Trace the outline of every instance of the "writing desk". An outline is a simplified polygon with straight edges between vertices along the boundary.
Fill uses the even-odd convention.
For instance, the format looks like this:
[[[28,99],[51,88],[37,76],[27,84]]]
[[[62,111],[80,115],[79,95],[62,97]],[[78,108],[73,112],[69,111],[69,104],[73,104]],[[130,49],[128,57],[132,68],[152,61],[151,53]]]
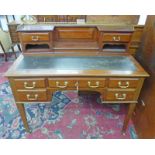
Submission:
[[[28,132],[29,129],[25,114],[24,103],[50,103],[52,98],[52,94],[56,91],[67,90],[88,91],[94,91],[100,93],[101,102],[109,104],[112,103],[125,103],[129,104],[129,109],[123,124],[122,131],[124,132],[126,131],[129,120],[131,117],[137,102],[143,83],[144,79],[149,76],[131,55],[116,55],[106,54],[108,55],[92,56],[68,56],[46,55],[29,55],[25,56],[21,55],[18,58],[7,72],[6,75],[8,77],[13,93],[17,107],[20,113],[25,127]]]

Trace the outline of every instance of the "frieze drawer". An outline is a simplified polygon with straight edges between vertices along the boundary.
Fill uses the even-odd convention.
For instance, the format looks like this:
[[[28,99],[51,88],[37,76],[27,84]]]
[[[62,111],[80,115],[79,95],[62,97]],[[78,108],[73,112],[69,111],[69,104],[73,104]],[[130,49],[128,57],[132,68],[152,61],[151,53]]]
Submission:
[[[43,78],[38,78],[34,79],[33,78],[29,79],[14,79],[16,89],[28,89],[26,90],[40,88],[45,88],[46,84],[45,83],[45,79]]]
[[[59,80],[51,79],[50,79],[48,80],[49,86],[49,87],[54,88],[58,88],[62,89],[67,88],[72,88],[76,87],[76,85],[77,81],[75,80],[68,80],[70,79],[62,80],[57,79]]]
[[[78,84],[79,86],[79,88],[84,88],[82,87],[89,88],[101,88],[105,87],[105,79],[103,79],[105,78],[101,79],[97,80],[99,79],[93,80],[89,79],[91,80],[80,80]]]
[[[139,79],[137,78],[109,78],[108,87],[111,88],[119,88],[123,89],[132,88],[137,88],[138,87]]]

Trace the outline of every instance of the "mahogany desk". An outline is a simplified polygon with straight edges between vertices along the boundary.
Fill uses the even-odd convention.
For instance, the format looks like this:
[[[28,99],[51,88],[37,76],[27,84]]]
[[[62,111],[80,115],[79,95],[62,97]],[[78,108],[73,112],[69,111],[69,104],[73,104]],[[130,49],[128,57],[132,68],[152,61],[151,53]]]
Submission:
[[[92,56],[69,56],[43,55],[29,55],[25,56],[21,55],[15,62],[7,72],[6,75],[8,77],[13,93],[17,107],[20,113],[26,130],[29,131],[29,129],[25,114],[24,103],[40,103],[42,102],[47,103],[51,102],[53,92],[59,90],[66,90],[89,91],[95,91],[100,93],[101,102],[109,104],[112,103],[124,103],[129,104],[129,109],[123,124],[122,131],[124,132],[126,131],[129,120],[131,117],[137,102],[143,83],[144,79],[149,76],[143,69],[136,61],[132,56],[128,55],[112,55],[108,55]]]

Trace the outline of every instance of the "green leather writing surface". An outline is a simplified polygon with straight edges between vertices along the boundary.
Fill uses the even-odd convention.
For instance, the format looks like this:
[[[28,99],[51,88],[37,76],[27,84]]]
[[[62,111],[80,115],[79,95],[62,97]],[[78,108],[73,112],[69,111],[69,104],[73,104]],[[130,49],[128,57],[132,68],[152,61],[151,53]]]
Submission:
[[[136,71],[136,67],[133,63],[128,57],[124,56],[101,56],[77,57],[60,57],[36,56],[24,56],[23,60],[20,63],[17,68],[17,70],[32,69],[46,69],[65,70],[107,70],[126,71]]]

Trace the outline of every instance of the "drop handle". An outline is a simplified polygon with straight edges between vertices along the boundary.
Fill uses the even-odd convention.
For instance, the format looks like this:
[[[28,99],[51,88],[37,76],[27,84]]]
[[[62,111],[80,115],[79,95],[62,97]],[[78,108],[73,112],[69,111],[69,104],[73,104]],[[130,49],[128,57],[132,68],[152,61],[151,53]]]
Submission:
[[[113,41],[120,41],[120,36],[113,36]]]
[[[92,82],[88,81],[88,86],[91,88],[98,88],[99,86],[99,81],[96,81],[96,85],[91,85],[91,83]]]
[[[32,82],[32,86],[28,86],[28,83],[26,82],[24,82],[24,88],[28,89],[32,89],[35,88],[36,84],[36,82]]]
[[[33,36],[31,37],[32,41],[38,41],[39,40],[39,36]]]
[[[120,98],[120,96],[117,92],[115,95],[116,99],[121,100],[125,100],[126,98],[126,94],[122,94]]]
[[[66,81],[65,80],[64,85],[60,85],[59,81],[56,81],[56,87],[61,88],[66,88],[68,86],[68,82]]]
[[[129,83],[130,82],[126,81],[125,85],[122,85],[122,82],[120,81],[119,80],[118,85],[120,88],[124,88],[124,89],[129,87]]]
[[[29,94],[27,94],[27,100],[32,101],[34,101],[38,99],[38,94],[36,94],[33,96],[32,96]]]

